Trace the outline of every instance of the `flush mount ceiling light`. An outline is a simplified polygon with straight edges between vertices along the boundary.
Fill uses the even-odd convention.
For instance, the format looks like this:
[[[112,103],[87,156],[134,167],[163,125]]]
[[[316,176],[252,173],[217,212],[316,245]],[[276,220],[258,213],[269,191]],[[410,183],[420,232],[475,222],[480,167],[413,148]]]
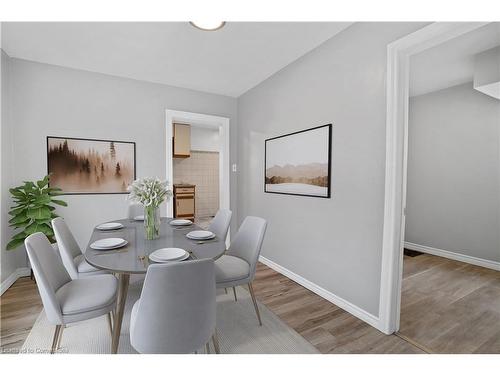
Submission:
[[[205,31],[215,31],[220,29],[225,26],[226,22],[220,21],[195,21],[197,22],[190,21],[189,23],[196,28]]]

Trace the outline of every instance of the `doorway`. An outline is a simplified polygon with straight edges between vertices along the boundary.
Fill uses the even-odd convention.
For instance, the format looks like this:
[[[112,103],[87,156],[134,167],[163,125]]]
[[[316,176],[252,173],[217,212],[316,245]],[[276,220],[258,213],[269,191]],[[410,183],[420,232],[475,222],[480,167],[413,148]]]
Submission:
[[[230,148],[230,143],[229,130],[230,122],[229,118],[191,112],[186,112],[166,109],[166,177],[171,185],[174,181],[174,165],[173,148],[174,124],[194,124],[202,139],[204,134],[211,134],[216,133],[218,145],[218,207],[222,209],[230,209],[230,160],[229,156]],[[167,217],[174,217],[174,204],[172,199],[167,204]],[[203,154],[199,152],[201,150],[195,150],[196,156],[199,159]],[[229,234],[227,240],[229,243]]]
[[[408,144],[409,79],[410,57],[420,52],[477,29],[488,24],[479,22],[469,23],[460,22],[444,23],[438,22],[430,25],[388,45],[387,88],[386,158],[385,198],[380,302],[379,318],[381,330],[388,334],[396,332],[400,329],[401,296],[403,271],[403,255],[406,214]]]

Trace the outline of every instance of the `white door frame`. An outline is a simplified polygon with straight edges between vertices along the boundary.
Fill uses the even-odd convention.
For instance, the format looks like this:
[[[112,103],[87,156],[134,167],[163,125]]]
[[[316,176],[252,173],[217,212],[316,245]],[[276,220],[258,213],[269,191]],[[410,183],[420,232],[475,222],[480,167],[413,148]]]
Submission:
[[[173,182],[173,154],[172,145],[173,129],[172,124],[175,122],[194,124],[197,126],[215,129],[219,130],[220,141],[219,174],[219,208],[230,209],[230,137],[229,132],[230,120],[229,118],[197,113],[180,111],[167,109],[166,112],[166,178],[171,185]],[[173,217],[173,199],[167,202],[167,217]]]
[[[409,85],[410,56],[450,40],[487,24],[476,22],[438,22],[429,25],[388,45],[387,50],[387,84],[386,141],[385,195],[383,240],[379,318],[381,331],[389,334],[399,330],[404,238],[406,197],[408,127]]]

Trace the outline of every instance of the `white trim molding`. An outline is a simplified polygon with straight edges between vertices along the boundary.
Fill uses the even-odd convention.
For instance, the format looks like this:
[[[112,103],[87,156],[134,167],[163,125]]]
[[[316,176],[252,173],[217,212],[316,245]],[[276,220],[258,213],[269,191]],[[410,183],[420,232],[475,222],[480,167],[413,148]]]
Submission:
[[[379,318],[359,307],[312,282],[308,280],[288,269],[280,265],[265,257],[260,256],[259,261],[281,274],[296,282],[306,288],[344,310],[376,328],[380,330]]]
[[[445,42],[488,24],[483,22],[436,22],[387,45],[387,65],[386,140],[385,192],[381,276],[380,303],[379,317],[383,332],[389,334],[399,330],[400,303],[402,276],[402,255],[403,251],[406,196],[406,179],[407,161],[409,84],[410,56]]]
[[[500,262],[493,261],[475,257],[450,251],[417,244],[408,242],[404,242],[404,247],[408,249],[420,252],[442,257],[458,261],[475,265],[495,270],[500,271]]]
[[[1,283],[0,290],[0,295],[4,295],[2,294],[15,283],[15,281],[21,277],[31,276],[30,275],[30,269],[26,267],[21,267],[23,268],[18,268],[12,273]]]

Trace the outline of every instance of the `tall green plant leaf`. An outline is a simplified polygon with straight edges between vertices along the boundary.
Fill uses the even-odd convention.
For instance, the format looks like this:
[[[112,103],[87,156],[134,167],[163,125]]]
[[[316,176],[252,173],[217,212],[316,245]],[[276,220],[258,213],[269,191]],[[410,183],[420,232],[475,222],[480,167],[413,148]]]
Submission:
[[[26,228],[24,232],[28,235],[30,235],[34,233],[41,232],[45,234],[46,235],[52,235],[53,233],[52,229],[49,224],[43,223],[34,222],[27,227]]]
[[[22,191],[20,189],[14,188],[10,188],[9,191],[15,199],[16,198],[20,199],[24,199],[26,198],[26,194]]]
[[[37,184],[40,189],[42,189],[48,185],[49,180],[49,176],[48,175],[46,176],[41,180],[37,181]]]
[[[11,211],[7,212],[9,213],[9,215],[15,216],[25,211],[27,208],[26,206],[23,206],[19,207],[14,207]]]
[[[49,188],[46,190],[50,196],[55,196],[64,195],[64,192],[59,188]]]
[[[67,207],[67,203],[65,201],[52,199],[51,202],[58,205],[62,206]]]
[[[51,201],[51,199],[49,195],[47,194],[43,195],[42,195],[34,199],[33,204],[36,205],[45,205],[50,203]]]
[[[50,218],[50,216],[51,210],[46,206],[42,206],[40,207],[32,208],[28,209],[27,214],[28,217],[35,220],[40,219],[46,219]]]
[[[14,203],[9,213],[12,217],[9,221],[10,225],[15,228],[21,228],[20,232],[16,233],[6,247],[9,250],[14,249],[22,244],[25,238],[31,234],[38,232],[44,233],[50,241],[54,241],[54,234],[51,225],[51,219],[58,216],[55,212],[55,207],[51,204],[56,204],[62,206],[67,206],[66,202],[56,199],[53,200],[52,197],[60,195],[64,192],[59,188],[49,188],[49,176],[45,176],[44,178],[36,182],[28,181],[24,181],[23,185],[9,189],[13,199]]]
[[[22,223],[27,221],[31,219],[26,215],[27,214],[23,212],[15,216],[9,220],[9,223],[14,225]]]
[[[24,239],[13,239],[15,240],[11,240],[6,246],[7,251],[8,250],[12,250],[18,247],[24,243]]]
[[[29,235],[25,232],[23,231],[21,232],[20,232],[13,236],[12,239],[15,240],[21,239],[23,240]]]

